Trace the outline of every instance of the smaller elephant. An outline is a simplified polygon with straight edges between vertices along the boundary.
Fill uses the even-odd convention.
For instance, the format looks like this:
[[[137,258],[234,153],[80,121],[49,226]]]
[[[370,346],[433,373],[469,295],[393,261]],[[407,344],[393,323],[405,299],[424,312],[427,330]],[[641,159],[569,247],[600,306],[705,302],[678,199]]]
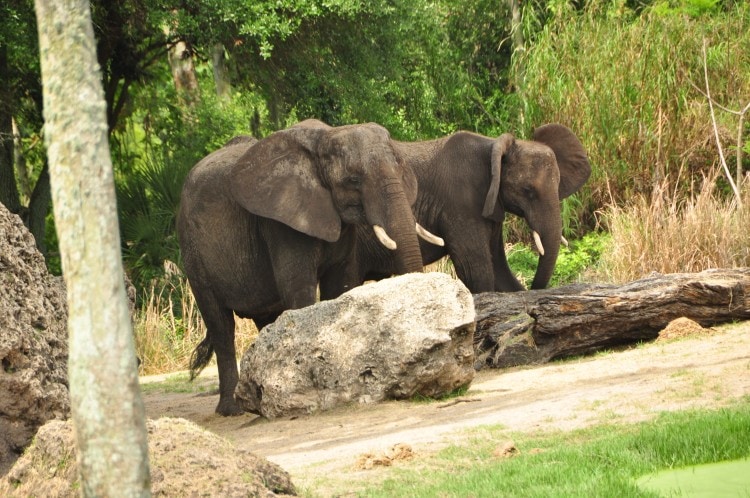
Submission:
[[[207,336],[196,348],[191,359],[191,375],[196,375],[216,352],[221,396],[216,411],[223,416],[242,413],[233,396],[238,379],[233,313],[254,320],[259,328],[273,321],[282,311],[315,304],[318,282],[323,300],[359,284],[351,267],[357,260],[355,225],[365,225],[393,259],[394,274],[423,271],[415,219],[411,207],[417,194],[416,178],[396,153],[387,130],[375,124],[330,127],[316,121],[307,121],[254,142],[247,138],[238,138],[201,160],[188,174],[183,187],[177,225],[183,265],[207,329]]]
[[[520,140],[507,133],[495,139],[468,132],[459,132],[444,138],[421,142],[396,142],[395,149],[417,176],[418,193],[414,208],[418,223],[445,240],[445,247],[422,244],[423,263],[428,264],[448,254],[452,259],[458,276],[472,293],[495,291],[516,291],[524,289],[509,267],[504,249],[503,224],[507,212],[523,217],[530,226],[540,257],[531,288],[536,290],[546,287],[554,269],[562,238],[561,200],[577,191],[589,178],[591,170],[584,148],[572,131],[560,124],[547,124],[536,129],[531,140]],[[378,279],[393,273],[392,256],[372,243],[370,234],[360,230],[360,279]]]

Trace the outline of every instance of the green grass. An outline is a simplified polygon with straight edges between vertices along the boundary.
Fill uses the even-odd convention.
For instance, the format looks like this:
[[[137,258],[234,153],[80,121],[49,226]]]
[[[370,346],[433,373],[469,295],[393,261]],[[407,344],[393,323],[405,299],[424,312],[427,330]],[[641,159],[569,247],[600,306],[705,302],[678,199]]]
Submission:
[[[569,432],[542,433],[537,435],[511,434],[501,428],[484,428],[468,434],[466,444],[446,448],[433,456],[420,459],[407,466],[393,469],[391,477],[376,486],[362,490],[358,496],[377,497],[504,497],[601,497],[610,496],[651,497],[659,496],[636,486],[636,478],[659,470],[742,458],[750,455],[750,396],[732,406],[716,410],[695,410],[665,413],[650,422],[628,425],[605,425]],[[493,455],[493,451],[512,437],[521,453],[517,456],[503,459]]]

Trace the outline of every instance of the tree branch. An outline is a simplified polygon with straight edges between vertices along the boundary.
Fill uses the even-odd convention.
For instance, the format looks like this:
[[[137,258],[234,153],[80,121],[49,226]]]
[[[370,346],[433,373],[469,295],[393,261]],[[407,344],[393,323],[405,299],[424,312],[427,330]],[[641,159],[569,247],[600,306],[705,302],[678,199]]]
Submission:
[[[743,206],[740,194],[736,184],[733,179],[725,159],[718,131],[713,104],[713,100],[710,95],[710,89],[708,77],[706,46],[706,41],[704,37],[703,42],[702,50],[704,74],[706,89],[714,133],[721,163],[728,181],[735,195],[739,207]]]

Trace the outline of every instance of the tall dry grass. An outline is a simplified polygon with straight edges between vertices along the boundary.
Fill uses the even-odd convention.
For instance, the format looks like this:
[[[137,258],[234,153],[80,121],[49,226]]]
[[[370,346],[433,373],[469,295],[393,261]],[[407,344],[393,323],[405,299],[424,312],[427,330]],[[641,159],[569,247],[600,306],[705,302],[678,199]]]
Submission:
[[[667,273],[696,272],[712,268],[750,267],[750,182],[746,180],[741,191],[741,203],[717,190],[718,172],[705,179],[695,193],[685,198],[669,190],[663,181],[650,197],[639,196],[625,206],[614,205],[605,210],[605,222],[611,235],[611,247],[601,256],[599,272],[604,280],[616,282],[632,281],[652,272]]]
[[[151,375],[188,369],[190,357],[194,348],[205,337],[206,329],[189,285],[184,276],[173,274],[167,284],[152,283],[143,305],[136,315],[135,332],[136,351],[141,361],[141,375]],[[235,342],[239,356],[250,346],[257,336],[257,329],[252,321],[235,317]]]

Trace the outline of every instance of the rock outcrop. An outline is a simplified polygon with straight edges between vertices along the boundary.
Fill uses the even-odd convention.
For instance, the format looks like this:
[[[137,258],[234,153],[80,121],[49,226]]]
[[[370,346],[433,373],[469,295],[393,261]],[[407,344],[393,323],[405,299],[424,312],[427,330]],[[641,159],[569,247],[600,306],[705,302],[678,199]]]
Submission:
[[[296,491],[288,474],[275,464],[248,452],[239,450],[226,440],[201,428],[187,420],[174,418],[147,420],[152,495],[169,497],[212,496],[235,498],[252,496],[265,497],[295,495]],[[39,496],[61,498],[72,498],[81,496],[73,428],[71,422],[51,421],[39,429],[33,444],[0,482],[0,496],[11,497]]]
[[[245,410],[270,418],[323,411],[352,402],[376,402],[388,399],[405,399],[415,396],[440,397],[471,382],[474,375],[473,360],[474,308],[472,296],[461,282],[441,273],[405,275],[358,287],[336,299],[302,309],[284,312],[276,321],[261,330],[255,344],[243,355],[236,397]]]
[[[39,427],[49,420],[67,418],[70,411],[67,374],[68,343],[67,338],[67,309],[64,285],[61,278],[51,276],[47,271],[43,256],[37,251],[33,237],[19,218],[0,204],[0,475],[4,474],[28,444]]]

